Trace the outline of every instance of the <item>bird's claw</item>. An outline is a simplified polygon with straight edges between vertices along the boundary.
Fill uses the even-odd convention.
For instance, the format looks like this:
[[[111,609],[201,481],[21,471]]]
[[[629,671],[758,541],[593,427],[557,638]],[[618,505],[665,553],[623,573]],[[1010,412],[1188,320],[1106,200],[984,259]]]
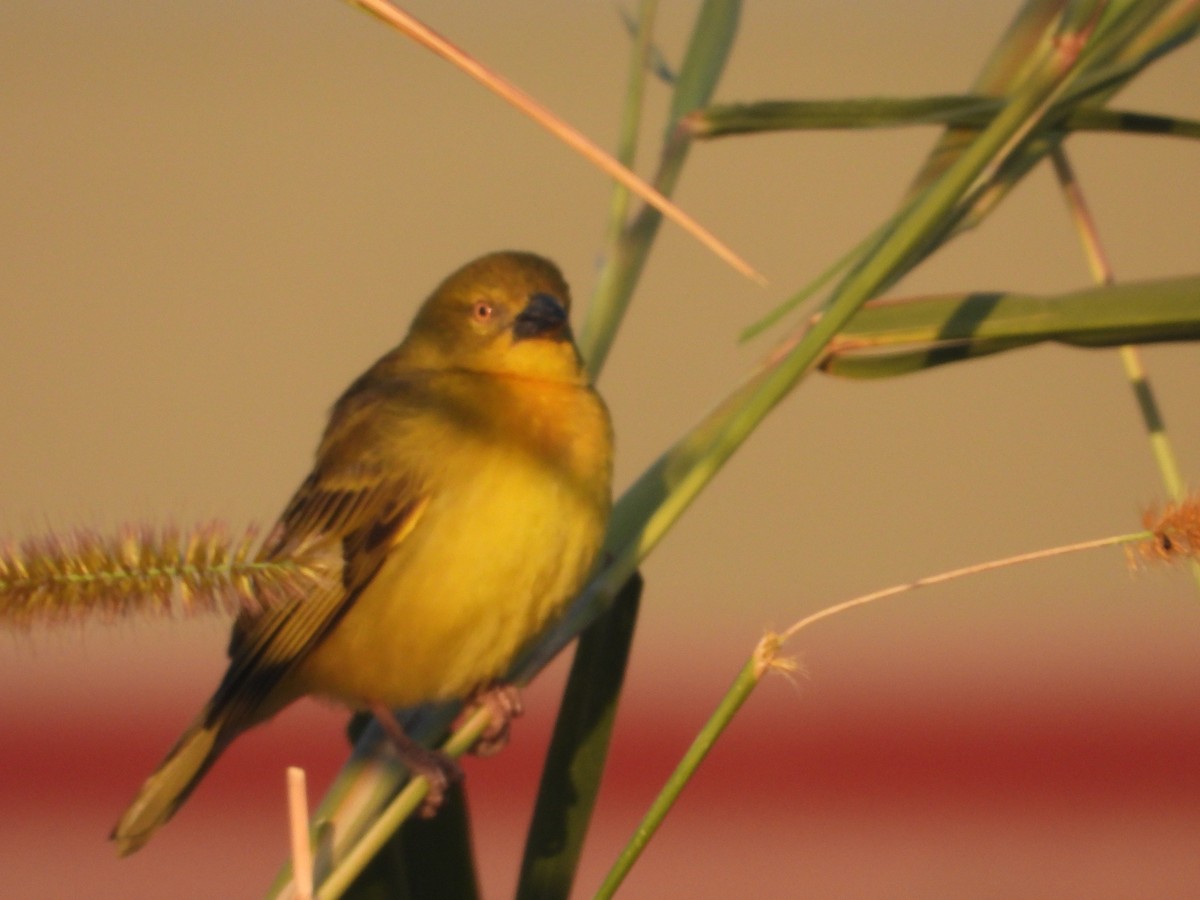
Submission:
[[[419,812],[421,818],[430,818],[436,814],[444,801],[447,789],[464,778],[464,773],[456,761],[443,752],[426,747],[407,735],[391,710],[382,704],[372,703],[369,708],[390,739],[404,765],[408,767],[412,775],[423,777],[429,786]]]
[[[484,707],[489,711],[490,722],[472,748],[471,752],[478,756],[487,757],[500,752],[507,744],[509,738],[511,721],[521,715],[524,710],[519,688],[508,684],[495,684],[475,693],[465,706],[457,721],[456,726],[472,716],[480,707]]]

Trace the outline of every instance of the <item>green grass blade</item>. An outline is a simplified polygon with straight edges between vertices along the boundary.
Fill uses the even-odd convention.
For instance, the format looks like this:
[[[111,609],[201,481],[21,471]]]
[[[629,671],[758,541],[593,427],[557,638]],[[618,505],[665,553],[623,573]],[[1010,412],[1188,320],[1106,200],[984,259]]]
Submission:
[[[941,125],[976,130],[986,126],[1003,106],[1002,99],[967,95],[947,95],[916,98],[893,98],[887,97],[818,101],[778,101],[710,106],[689,116],[686,121],[691,134],[702,140],[738,135],[807,130],[841,130]],[[1067,133],[1078,131],[1163,135],[1200,139],[1200,121],[1133,111],[1077,106],[1064,109],[1061,117],[1052,114],[1047,116],[1047,127]],[[1073,92],[1063,103],[1077,103],[1080,98]]]
[[[1067,122],[1085,99],[1089,108],[1101,107],[1149,64],[1195,37],[1200,24],[1200,6],[1188,0],[1130,0],[1109,4],[1080,66],[1078,81],[1062,98],[1063,111],[1055,118]],[[1024,48],[1053,45],[1054,10],[1062,4],[1055,2],[1027,4],[1013,27],[974,84],[970,93],[995,96],[1012,96],[1030,75],[1027,65],[1015,63]],[[970,206],[961,212],[954,233],[961,233],[978,225],[1037,163],[1065,137],[1062,128],[1046,132],[1026,145],[995,173],[991,183],[977,193]],[[955,125],[936,144],[911,187],[912,194],[920,191],[955,160],[969,141],[974,129]],[[1038,27],[1046,29],[1042,36],[1035,34]],[[1017,42],[1013,47],[1005,43],[1010,40]]]
[[[593,380],[598,377],[621,323],[638,275],[630,276],[628,264],[628,213],[631,193],[622,185],[616,183],[610,203],[604,246],[605,264],[601,270],[577,340]],[[650,49],[657,4],[654,0],[642,0],[629,67],[629,73],[618,141],[618,158],[631,169],[634,161],[645,87],[647,55]],[[656,179],[655,188],[669,196],[669,188]]]
[[[707,754],[762,678],[757,658],[752,658],[743,668],[709,720],[701,730],[636,830],[635,835],[619,856],[595,896],[599,900],[612,897]]]
[[[826,316],[836,314],[830,336],[844,324],[857,307],[907,271],[936,246],[951,231],[962,199],[990,180],[992,175],[1039,125],[1054,102],[1068,88],[1078,72],[1078,65],[1086,50],[1085,32],[1067,32],[1060,36],[1059,50],[1047,56],[1038,70],[984,130],[963,151],[939,179],[922,192],[910,198],[904,211],[870,254],[847,275],[832,299]],[[813,333],[828,329],[823,318]]]
[[[982,68],[971,89],[972,94],[999,98],[1014,91],[1029,75],[1031,65],[1048,51],[1057,22],[1069,0],[1030,0],[1024,4]],[[977,132],[977,128],[958,126],[948,129],[933,149],[912,183],[909,194],[915,194],[929,185],[946,170],[969,144]]]
[[[657,0],[643,0],[636,23],[626,22],[631,28],[634,40],[629,65],[628,80],[617,143],[616,158],[631,170],[635,163],[648,64],[652,47],[653,24],[657,8]],[[631,191],[619,182],[614,184],[605,246],[609,254],[613,252],[626,222]]]
[[[855,99],[771,101],[709,106],[690,115],[685,123],[696,138],[707,139],[733,135],[795,130],[855,129],[958,124],[985,126],[1004,105],[999,98],[963,95],[945,95],[913,98],[876,97]]]
[[[830,345],[821,367],[827,373],[854,378],[888,377],[1048,341],[1086,348],[1200,339],[1200,275],[1182,278],[1128,283],[1086,289],[1049,297],[1024,294],[970,293],[868,303]]]
[[[645,71],[652,74],[665,84],[671,86],[675,84],[678,76],[659,47],[653,43],[649,43],[644,58],[644,66]],[[617,11],[627,32],[637,42],[640,29],[645,28],[648,21],[646,14],[647,7],[657,5],[652,2],[648,3],[643,0],[640,14],[636,19],[632,16],[621,6]]]
[[[1200,120],[1196,120],[1124,110],[1088,108],[1073,110],[1063,123],[1063,128],[1068,131],[1082,131],[1171,136],[1192,139],[1200,138]]]
[[[741,12],[741,0],[706,0],[698,15],[691,39],[679,72],[672,98],[665,140],[669,141],[676,124],[687,114],[707,104],[711,98],[723,72],[734,43]]]
[[[673,193],[691,145],[691,140],[679,126],[679,117],[708,103],[727,62],[740,15],[740,3],[727,0],[707,0],[700,11],[676,82],[666,131],[667,137],[653,186],[668,198]],[[661,212],[644,205],[610,248],[598,280],[579,339],[580,350],[594,379],[602,370],[642,272],[662,220]]]
[[[583,633],[580,638],[543,772],[534,814],[528,834],[517,892],[517,900],[548,900],[569,897],[602,776],[636,622],[643,580],[636,573],[622,590],[611,608]]]

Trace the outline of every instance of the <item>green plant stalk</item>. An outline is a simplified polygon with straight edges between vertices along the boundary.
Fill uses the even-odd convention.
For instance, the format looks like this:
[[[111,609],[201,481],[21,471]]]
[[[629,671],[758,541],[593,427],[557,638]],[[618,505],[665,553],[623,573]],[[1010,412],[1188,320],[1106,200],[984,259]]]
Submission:
[[[1129,381],[1146,428],[1152,451],[1168,494],[1177,501],[1183,498],[1186,488],[1179,469],[1173,447],[1146,372],[1136,348],[1131,346],[1122,346],[1119,353],[1126,376]],[[1200,560],[1188,559],[1188,568],[1195,582],[1200,590]]]
[[[672,95],[671,111],[658,170],[652,184],[660,194],[669,198],[674,190],[691,144],[690,137],[679,126],[679,117],[708,103],[726,64],[740,15],[741,4],[735,0],[706,0],[699,13]],[[585,323],[580,332],[579,347],[594,380],[603,368],[642,272],[662,220],[662,214],[648,205],[644,205],[610,248],[610,254],[598,279]]]
[[[606,361],[646,263],[652,246],[662,222],[662,215],[652,208],[644,205],[622,232],[608,261],[598,278],[595,292],[579,340],[580,350],[591,378],[597,379]],[[664,196],[670,197],[673,193],[686,158],[688,147],[685,141],[676,141],[663,149],[658,171],[651,183]]]
[[[1071,8],[1073,15],[1057,36],[1051,51],[1040,61],[1024,84],[1013,94],[1004,108],[929,186],[909,196],[895,224],[851,271],[829,300],[831,314],[844,297],[853,307],[845,317],[873,294],[882,291],[953,236],[965,212],[975,207],[1006,163],[1036,129],[1079,74],[1081,60],[1086,58],[1090,39],[1104,6],[1104,2],[1081,2]]]
[[[1125,374],[1138,406],[1157,466],[1169,496],[1177,502],[1183,498],[1185,488],[1173,447],[1150,380],[1137,349],[1129,344],[1119,348],[1119,354]],[[1115,276],[1099,235],[1098,228],[1064,149],[1060,145],[1051,152],[1053,167],[1081,242],[1093,279],[1099,285],[1109,285],[1115,283]],[[1200,589],[1200,563],[1191,559],[1189,566],[1193,579]]]
[[[424,779],[410,779],[404,787],[369,825],[361,838],[354,843],[316,888],[315,900],[335,900],[343,895],[400,826],[419,806],[428,792],[428,785]],[[452,736],[441,748],[452,758],[458,758],[468,751],[477,741],[489,724],[491,713],[482,706]]]
[[[1118,349],[1122,365],[1138,405],[1150,442],[1152,451],[1168,494],[1175,500],[1181,499],[1185,492],[1185,487],[1169,435],[1145,368],[1135,347],[1126,345]],[[1200,580],[1200,569],[1193,568],[1193,572]]]
[[[1154,539],[1152,530],[1143,531],[1059,546],[959,568],[880,590],[826,607],[800,620],[781,633],[764,636],[699,734],[674,770],[629,841],[617,858],[597,893],[596,898],[610,898],[617,890],[706,756],[766,673],[775,668],[790,670],[793,666],[779,659],[779,653],[784,643],[809,626],[852,609],[918,589],[1017,565],[1070,554]]]
[[[1120,348],[1122,363],[1140,409],[1164,483],[1171,498],[1177,501],[1183,497],[1184,487],[1174,452],[1148,376],[1135,349],[1127,345]],[[1115,275],[1100,239],[1098,229],[1065,151],[1062,147],[1056,147],[1051,154],[1054,170],[1082,245],[1093,279],[1098,286],[1115,284]]]
[[[972,130],[985,127],[1004,105],[1004,98],[979,95],[945,95],[910,98],[875,97],[862,99],[775,101],[710,106],[684,119],[690,134],[698,140],[708,141],[733,136],[795,131],[828,130],[851,130],[935,126]],[[1078,131],[1131,133],[1200,138],[1200,120],[1078,105],[1089,92],[1076,89],[1065,96],[1054,113],[1046,117],[1053,129],[1068,133]]]
[[[724,730],[761,680],[762,670],[757,659],[751,659],[743,668],[713,714],[703,727],[641,822],[629,844],[624,848],[595,895],[598,900],[605,900],[612,897],[655,833],[683,789]]]
[[[1063,94],[1063,105],[1072,106],[1086,98],[1089,108],[1103,105],[1152,61],[1193,38],[1200,23],[1200,6],[1192,0],[1123,0],[1106,5],[1074,87]],[[972,93],[1005,97],[1014,93],[1029,79],[1030,66],[1021,58],[1037,47],[1052,47],[1051,25],[1064,10],[1078,17],[1090,18],[1098,8],[1093,4],[1081,4],[1075,9],[1059,0],[1030,0],[972,87]],[[965,204],[953,226],[953,234],[960,234],[978,225],[1051,148],[1061,142],[1063,134],[1043,134],[1016,153],[995,174],[991,184],[980,190],[970,204]],[[952,128],[945,134],[914,181],[913,194],[928,183],[954,159],[970,136],[970,129]]]
[[[1048,105],[1037,128],[1022,137],[983,177],[929,245],[914,256],[914,266],[935,248],[978,225],[1051,148],[1060,144],[1066,135],[1061,128],[1048,126],[1070,116],[1072,109],[1084,103],[1094,106],[1106,102],[1155,57],[1124,59],[1119,55],[1137,24],[1146,22],[1166,0],[1115,0],[1111,2],[1069,3],[1062,13],[1070,24],[1060,24],[1056,32],[1045,35],[1042,42],[1049,48],[1049,63],[1073,57],[1072,70]],[[964,135],[951,129],[929,157],[935,170],[957,151]],[[1022,65],[1012,81],[991,86],[1003,88],[1003,97],[1018,96],[1036,76],[1037,69]],[[915,183],[920,184],[929,170],[929,163]],[[1049,6],[1057,6],[1057,0],[1050,0]]]
[[[599,273],[585,320],[579,334],[580,351],[592,379],[597,380],[633,292],[641,267],[631,273],[627,221],[630,192],[618,183],[614,187],[605,242],[605,263]],[[618,156],[622,163],[631,167],[636,151],[636,139],[644,95],[646,54],[650,46],[652,21],[645,16],[654,14],[656,3],[644,0],[638,25],[638,31],[630,63],[629,81],[623,111]],[[652,182],[656,190],[669,198],[674,186],[658,177]]]
[[[516,896],[520,900],[550,900],[569,897],[600,786],[637,619],[642,579],[634,576],[607,612],[581,635],[544,766],[534,814],[528,832]]]
[[[436,896],[442,900],[477,900],[479,893],[471,844],[469,818],[464,787],[460,782],[450,786],[437,816],[428,819],[410,818],[395,833],[343,895],[348,900],[420,900]]]
[[[687,114],[708,104],[722,75],[733,46],[741,15],[742,0],[706,0],[697,16],[696,23],[676,81],[664,136],[664,142],[669,142],[681,119]]]
[[[1026,0],[984,64],[971,89],[971,93],[1002,99],[1028,80],[1034,67],[1050,50],[1056,23],[1061,17],[1068,0]],[[909,196],[914,196],[929,185],[950,165],[973,139],[976,129],[962,126],[949,127],[929,154],[909,187]]]
[[[1194,38],[1200,29],[1200,5],[1194,0],[1172,0],[1160,8],[1156,17],[1139,33],[1132,37],[1124,51],[1124,56],[1156,56],[1164,54]]]
[[[648,64],[652,48],[653,24],[657,8],[657,0],[641,0],[629,67],[628,79],[617,144],[616,159],[632,171],[635,165],[640,121],[643,111],[643,102]],[[613,187],[605,245],[607,257],[612,258],[627,218],[631,192],[625,185],[617,181]]]

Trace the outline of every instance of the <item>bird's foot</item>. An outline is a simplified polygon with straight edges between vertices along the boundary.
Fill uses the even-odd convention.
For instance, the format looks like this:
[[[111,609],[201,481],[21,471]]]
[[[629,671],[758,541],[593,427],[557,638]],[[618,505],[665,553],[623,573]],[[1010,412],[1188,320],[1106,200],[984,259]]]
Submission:
[[[509,738],[511,721],[521,715],[524,711],[519,689],[513,685],[497,683],[476,692],[467,702],[455,723],[456,727],[472,716],[480,707],[487,707],[491,721],[472,748],[474,754],[485,757],[498,753],[506,746]]]
[[[443,752],[426,747],[407,735],[391,710],[383,704],[371,703],[370,710],[392,742],[401,760],[414,776],[424,777],[429,787],[420,810],[421,818],[429,818],[436,814],[444,800],[447,789],[453,784],[463,779],[464,773],[455,760]]]

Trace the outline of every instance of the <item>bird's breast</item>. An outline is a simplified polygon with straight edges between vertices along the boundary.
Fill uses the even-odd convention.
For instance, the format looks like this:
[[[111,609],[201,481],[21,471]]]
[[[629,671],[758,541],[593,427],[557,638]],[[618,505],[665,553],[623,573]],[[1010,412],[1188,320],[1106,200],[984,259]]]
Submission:
[[[502,675],[521,646],[540,630],[581,587],[600,549],[609,510],[611,449],[606,412],[589,390],[569,416],[563,417],[563,397],[529,396],[507,432],[487,433],[487,429],[465,429],[440,443],[429,477],[428,499],[413,529],[392,550],[328,636],[302,661],[298,674],[306,691],[329,695],[356,706],[375,699],[397,707],[464,695]],[[574,420],[575,428],[563,427],[565,418]]]

